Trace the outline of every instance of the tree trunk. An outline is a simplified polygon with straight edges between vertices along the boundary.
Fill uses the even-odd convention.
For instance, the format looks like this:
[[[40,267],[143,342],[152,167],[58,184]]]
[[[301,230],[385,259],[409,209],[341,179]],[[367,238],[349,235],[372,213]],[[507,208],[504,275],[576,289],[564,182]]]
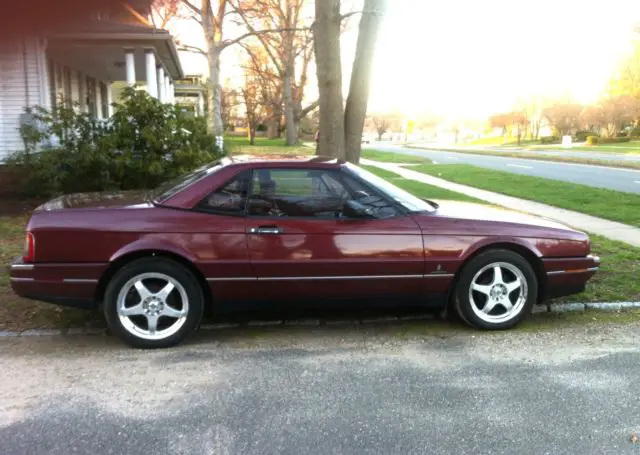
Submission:
[[[382,13],[385,7],[386,0],[365,0],[362,16],[360,22],[355,57],[353,63],[349,92],[346,103],[344,124],[345,130],[345,137],[346,159],[353,163],[359,163],[363,130],[366,114],[370,88],[371,75],[376,42],[382,19]]]
[[[285,119],[286,131],[286,146],[292,146],[296,145],[298,137],[297,136],[297,129],[295,123],[294,103],[291,84],[291,66],[289,63],[285,72],[283,81],[284,87]]]
[[[280,137],[280,126],[281,112],[274,112],[274,117],[268,122],[267,127],[267,135],[269,139],[274,139]]]
[[[215,30],[212,18],[207,12],[203,10],[202,17],[202,25],[205,33],[206,43],[207,58],[209,70],[209,78],[207,94],[207,105],[208,109],[207,126],[208,131],[215,135],[223,135],[223,126],[221,113],[220,90],[220,54],[222,49],[218,46],[215,40]]]
[[[255,141],[256,127],[251,125],[249,125],[248,129],[248,133],[250,144],[251,145],[255,145]]]
[[[315,12],[314,43],[316,59],[320,111],[319,116],[319,129],[320,133],[318,150],[317,154],[335,157],[341,159],[345,159],[344,124],[344,113],[342,91],[342,79],[340,51],[340,0],[324,0],[315,2]]]

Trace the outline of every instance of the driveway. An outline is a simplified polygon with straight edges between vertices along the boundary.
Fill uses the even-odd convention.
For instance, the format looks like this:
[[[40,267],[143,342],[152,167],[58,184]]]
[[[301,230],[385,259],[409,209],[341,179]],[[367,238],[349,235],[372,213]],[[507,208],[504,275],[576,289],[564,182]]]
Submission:
[[[498,156],[451,152],[434,150],[421,150],[392,145],[373,144],[371,148],[382,151],[401,153],[424,157],[442,164],[469,164],[480,167],[518,174],[547,178],[620,191],[634,193],[640,193],[640,170],[636,170],[599,166],[536,160]]]
[[[108,337],[26,337],[0,340],[0,452],[4,454],[224,454],[454,454],[467,453],[543,454],[605,454],[640,453],[640,447],[628,442],[633,432],[640,430],[637,379],[640,375],[640,322],[621,324],[606,323],[557,327],[552,330],[487,333],[429,323],[406,323],[369,328],[345,327],[251,328],[201,333],[188,345],[165,351],[129,350]]]

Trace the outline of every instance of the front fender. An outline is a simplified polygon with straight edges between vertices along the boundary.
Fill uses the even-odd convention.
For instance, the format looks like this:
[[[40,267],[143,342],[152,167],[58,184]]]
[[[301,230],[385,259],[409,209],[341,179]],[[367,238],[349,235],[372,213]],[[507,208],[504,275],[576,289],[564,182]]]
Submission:
[[[531,239],[519,237],[507,236],[493,236],[484,238],[475,243],[468,248],[464,252],[461,258],[463,262],[480,250],[491,246],[510,245],[515,245],[524,248],[533,254],[538,258],[544,256],[536,244],[535,239]]]

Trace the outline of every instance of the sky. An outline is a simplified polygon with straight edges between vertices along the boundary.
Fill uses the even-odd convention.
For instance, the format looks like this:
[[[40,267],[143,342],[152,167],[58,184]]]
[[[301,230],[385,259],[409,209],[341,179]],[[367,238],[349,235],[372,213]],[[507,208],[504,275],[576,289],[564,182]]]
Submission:
[[[640,25],[640,2],[636,0],[482,0],[387,0],[388,8],[377,45],[369,108],[370,112],[401,112],[408,116],[430,113],[453,118],[477,118],[512,109],[521,100],[533,95],[552,97],[570,97],[581,104],[596,101],[616,66],[628,50],[635,35],[634,26]],[[357,18],[350,32],[342,37],[343,80],[346,92],[357,33]],[[237,78],[241,73],[237,67],[237,51],[230,49],[223,54],[222,76]],[[187,72],[206,72],[205,60],[192,56],[185,56],[183,63]],[[197,41],[197,27],[181,25],[177,30],[185,41]],[[307,92],[312,96],[316,87],[310,86]]]

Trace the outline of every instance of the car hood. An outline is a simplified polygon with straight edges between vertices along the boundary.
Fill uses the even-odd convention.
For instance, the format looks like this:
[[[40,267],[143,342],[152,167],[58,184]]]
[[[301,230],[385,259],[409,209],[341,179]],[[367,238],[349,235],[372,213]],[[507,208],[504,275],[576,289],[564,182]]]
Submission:
[[[93,193],[77,193],[61,196],[48,201],[39,206],[35,211],[47,211],[78,208],[109,208],[120,207],[125,208],[146,207],[152,205],[146,196],[147,191],[136,190],[134,191],[92,192]]]
[[[550,229],[579,232],[563,224],[553,220],[499,207],[472,203],[452,201],[438,201],[440,206],[435,213],[437,216],[455,219],[468,220],[475,220],[485,222],[517,224]]]

